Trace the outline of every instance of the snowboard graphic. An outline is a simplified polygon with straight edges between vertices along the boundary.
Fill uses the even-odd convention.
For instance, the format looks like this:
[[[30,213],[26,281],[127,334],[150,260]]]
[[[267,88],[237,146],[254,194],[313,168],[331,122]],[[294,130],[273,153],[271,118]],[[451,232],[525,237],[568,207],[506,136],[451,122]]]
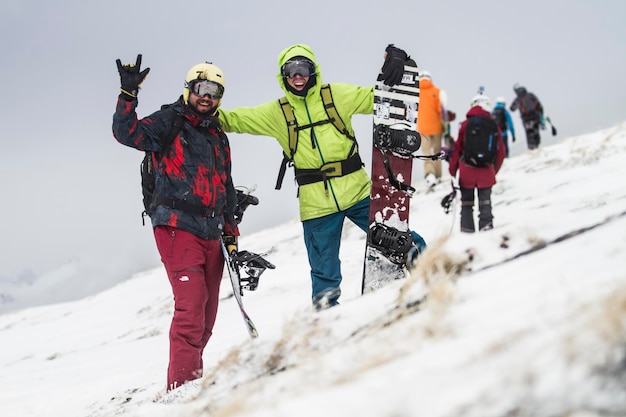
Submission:
[[[417,132],[417,113],[419,102],[418,67],[410,58],[406,63],[401,83],[392,87],[383,84],[380,73],[375,84],[372,165],[372,186],[370,198],[370,224],[367,239],[363,273],[362,293],[366,293],[382,286],[389,282],[406,276],[406,256],[412,245],[412,238],[408,230],[410,198],[415,190],[410,186],[413,160],[412,153],[419,149],[422,140]]]

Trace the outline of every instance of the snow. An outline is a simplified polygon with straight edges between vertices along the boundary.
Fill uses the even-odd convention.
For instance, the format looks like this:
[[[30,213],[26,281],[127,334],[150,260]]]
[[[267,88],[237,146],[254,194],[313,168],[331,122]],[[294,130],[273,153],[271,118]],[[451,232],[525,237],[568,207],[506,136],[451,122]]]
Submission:
[[[310,280],[300,224],[295,221],[241,238],[239,247],[255,252],[270,251],[266,258],[278,267],[265,272],[256,291],[244,293],[243,301],[261,336],[250,340],[226,278],[222,284],[222,299],[214,333],[204,353],[204,377],[169,393],[164,391],[168,353],[168,332],[172,311],[171,291],[162,267],[140,273],[108,290],[74,302],[30,308],[0,315],[0,416],[92,417],[121,416],[311,417],[316,416],[562,416],[581,417],[626,415],[626,152],[626,122],[618,126],[572,138],[506,160],[492,194],[495,230],[471,235],[458,233],[458,222],[448,239],[452,216],[444,214],[439,202],[450,190],[449,179],[439,184],[431,194],[422,183],[412,201],[411,227],[424,236],[430,245],[412,276],[361,297],[360,290],[364,235],[357,227],[346,223],[342,248],[344,278],[341,306],[315,313],[310,306]]]

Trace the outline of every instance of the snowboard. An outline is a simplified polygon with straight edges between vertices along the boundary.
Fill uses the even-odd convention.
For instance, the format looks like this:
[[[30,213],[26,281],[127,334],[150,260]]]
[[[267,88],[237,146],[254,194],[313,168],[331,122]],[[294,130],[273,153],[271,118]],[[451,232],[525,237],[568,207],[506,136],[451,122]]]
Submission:
[[[258,332],[255,325],[245,310],[242,299],[243,293],[243,289],[241,283],[241,276],[239,270],[239,268],[233,258],[229,255],[223,242],[221,242],[221,246],[230,279],[232,286],[233,294],[236,300],[248,332],[251,337],[254,338],[258,337]]]
[[[420,147],[421,139],[417,131],[417,114],[419,102],[419,91],[418,68],[414,61],[410,59],[405,64],[403,77],[400,84],[390,87],[383,84],[380,73],[375,84],[374,97],[373,143],[371,173],[372,186],[370,197],[369,229],[367,235],[362,284],[362,294],[367,293],[383,286],[387,283],[407,276],[406,257],[413,243],[408,229],[409,219],[410,198],[416,189],[410,187],[413,161],[412,153]]]

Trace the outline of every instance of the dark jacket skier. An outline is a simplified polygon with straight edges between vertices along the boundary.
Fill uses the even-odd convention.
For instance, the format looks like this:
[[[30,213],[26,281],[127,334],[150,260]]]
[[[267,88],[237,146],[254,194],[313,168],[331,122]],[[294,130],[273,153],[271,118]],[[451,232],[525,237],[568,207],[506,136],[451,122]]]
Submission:
[[[121,81],[121,89],[113,119],[113,136],[122,144],[139,150],[157,152],[155,202],[156,207],[150,214],[156,243],[174,294],[174,314],[170,330],[170,348],[167,387],[168,391],[201,376],[203,371],[202,353],[211,335],[217,314],[220,285],[224,263],[220,240],[224,235],[224,241],[232,244],[229,250],[236,250],[236,237],[239,233],[234,217],[237,198],[231,175],[231,159],[229,143],[215,114],[220,104],[224,89],[224,77],[222,71],[214,65],[205,62],[192,67],[186,76],[183,94],[175,103],[144,118],[138,119],[136,111],[139,86],[147,75],[149,69],[140,72],[141,58],[139,54],[136,64],[123,65],[117,60]],[[185,122],[171,144],[165,142],[179,113]]]
[[[541,139],[539,129],[545,129],[544,111],[541,103],[533,93],[527,91],[525,87],[515,84],[513,88],[516,94],[516,97],[511,104],[510,110],[515,111],[519,109],[522,121],[526,134],[528,149],[535,149],[539,147]]]

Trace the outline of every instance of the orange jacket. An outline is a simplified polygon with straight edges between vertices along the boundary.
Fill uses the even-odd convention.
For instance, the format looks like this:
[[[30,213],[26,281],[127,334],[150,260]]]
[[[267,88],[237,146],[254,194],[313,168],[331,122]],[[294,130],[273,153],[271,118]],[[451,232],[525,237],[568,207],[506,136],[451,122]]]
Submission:
[[[421,134],[431,136],[429,135],[442,134],[443,132],[442,113],[442,108],[440,100],[440,89],[433,84],[430,79],[422,79],[419,84],[420,90],[420,98],[418,110],[418,125],[417,129]]]

